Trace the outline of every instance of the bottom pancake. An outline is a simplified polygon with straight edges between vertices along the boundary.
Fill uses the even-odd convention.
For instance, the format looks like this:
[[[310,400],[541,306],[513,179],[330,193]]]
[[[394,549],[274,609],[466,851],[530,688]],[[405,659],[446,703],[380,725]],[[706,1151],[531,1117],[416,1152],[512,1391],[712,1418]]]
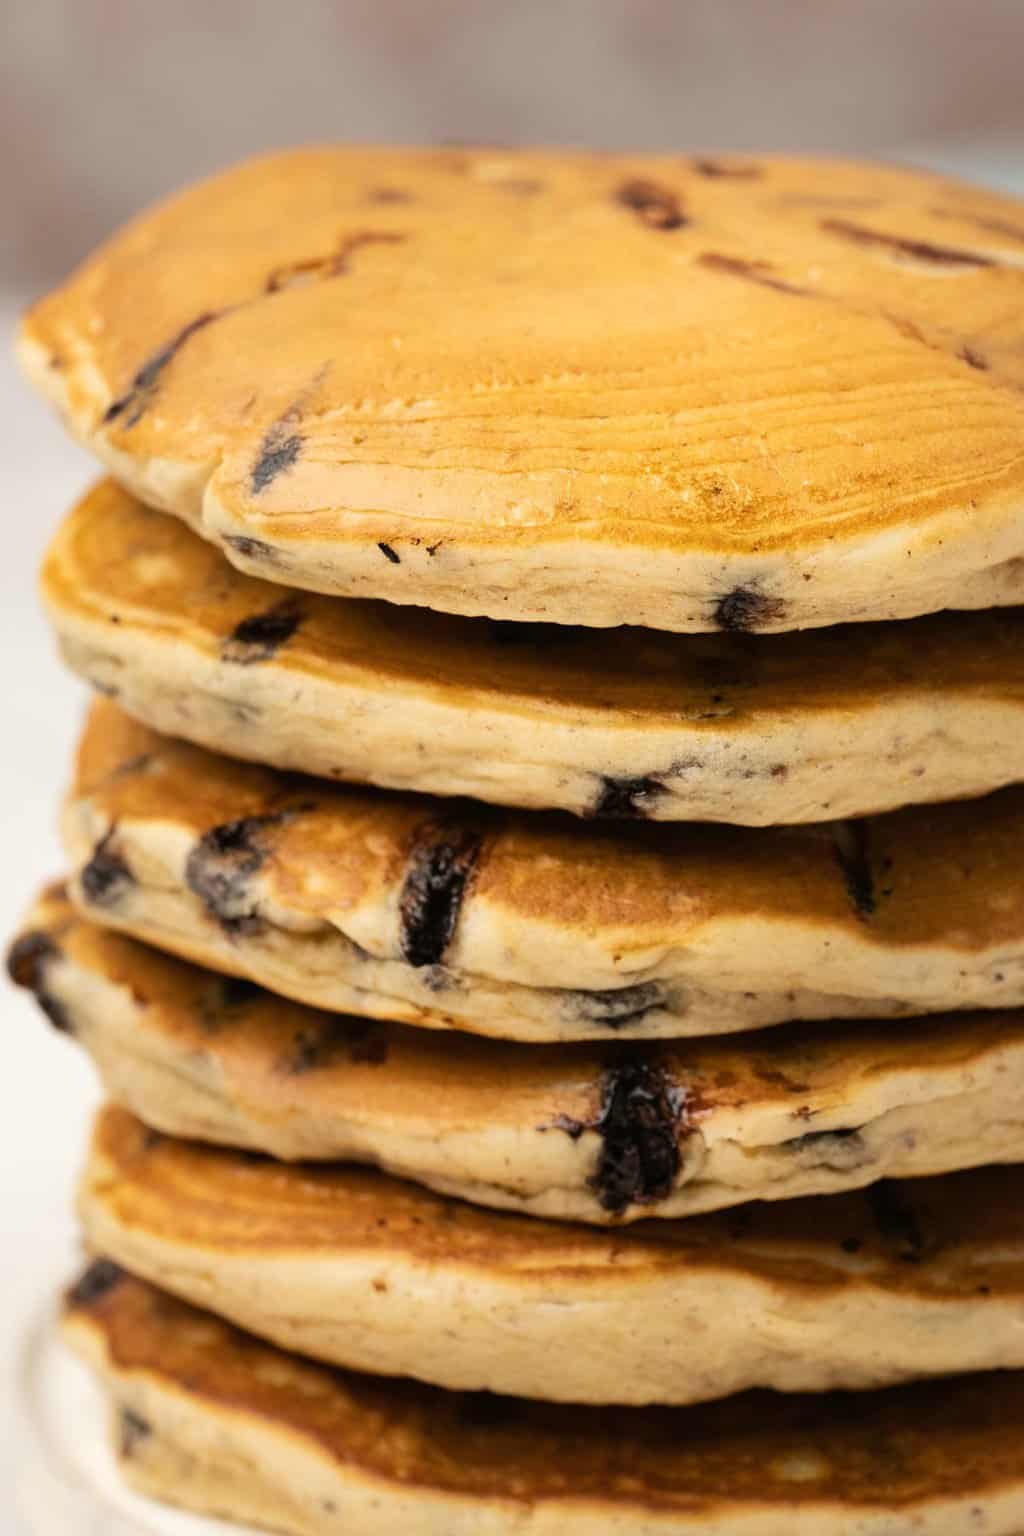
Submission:
[[[558,1407],[483,1395],[451,1394],[412,1383],[369,1378],[320,1367],[270,1347],[98,1261],[67,1297],[67,1337],[105,1383],[112,1401],[115,1443],[125,1475],[137,1489],[163,1500],[304,1536],[563,1536],[872,1536],[950,1536],[962,1532],[1015,1536],[1024,1528],[1024,1372],[961,1378],[936,1391],[933,1385],[866,1394],[781,1398],[752,1393],[698,1409],[591,1409]]]
[[[562,1402],[686,1404],[758,1386],[798,1392],[883,1386],[914,1378],[1024,1365],[1024,1175],[1016,1166],[878,1187],[866,1193],[744,1207],[741,1211],[635,1226],[628,1235],[484,1211],[372,1171],[344,1166],[297,1166],[155,1135],[123,1110],[109,1109],[99,1117],[78,1203],[89,1244],[132,1272],[291,1350],[361,1371],[413,1377],[450,1389],[481,1389]]]

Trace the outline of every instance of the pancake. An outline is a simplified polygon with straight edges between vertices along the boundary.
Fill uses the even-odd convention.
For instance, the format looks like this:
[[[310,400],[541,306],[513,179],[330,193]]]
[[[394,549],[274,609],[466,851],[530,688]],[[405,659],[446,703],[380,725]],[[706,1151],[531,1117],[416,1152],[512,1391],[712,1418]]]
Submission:
[[[1024,1004],[1024,790],[1012,787],[981,800],[797,829],[742,830],[720,826],[589,825],[559,817],[343,787],[238,763],[156,734],[102,699],[91,712],[63,825],[74,899],[99,922],[318,1007],[529,1041],[704,1035],[804,1018],[877,1017]]]
[[[757,157],[732,176],[678,155],[320,147],[277,154],[231,169],[155,207],[114,237],[24,320],[20,351],[30,378],[63,412],[71,429],[144,501],[184,517],[242,568],[289,586],[499,618],[601,626],[633,623],[673,631],[778,630],[1021,602],[1024,597],[1024,368],[1018,320],[1024,292],[1024,209],[1020,201],[927,173],[845,161]]]
[[[1016,1536],[1024,1523],[1024,1373],[1007,1371],[879,1392],[785,1397],[757,1392],[698,1407],[640,1409],[548,1405],[360,1376],[316,1365],[271,1347],[100,1262],[70,1292],[64,1326],[68,1338],[106,1387],[111,1401],[113,1439],[124,1475],[134,1487],[157,1498],[306,1536],[393,1536],[396,1531],[436,1536],[462,1531],[478,1536],[608,1536],[893,1536],[901,1530],[932,1536],[975,1530],[990,1536]]]
[[[67,663],[144,723],[214,750],[287,769],[405,789],[584,814],[766,825],[842,817],[984,792],[1024,777],[1024,608],[774,637],[656,635],[636,628],[607,633],[551,626],[523,627],[306,594],[281,598],[280,588],[233,571],[209,545],[108,482],[94,488],[67,520],[51,547],[44,573],[44,598]]]
[[[129,1270],[288,1349],[357,1370],[422,1379],[446,1388],[481,1389],[558,1401],[686,1404],[762,1385],[790,1392],[875,1387],[921,1377],[1024,1365],[1024,1170],[1018,1166],[877,1186],[867,1192],[636,1227],[625,1242],[618,1235],[477,1210],[379,1174],[342,1166],[288,1165],[156,1135],[121,1109],[100,1115],[78,1197],[87,1244]]]
[[[772,1200],[858,1188],[888,1176],[914,1176],[1024,1158],[1024,1010],[939,1016],[906,1024],[810,1025],[673,1046],[587,1045],[533,1047],[454,1034],[442,1043],[422,1030],[315,1011],[176,960],[77,918],[58,892],[39,901],[9,953],[12,975],[35,990],[46,1013],[84,1046],[96,1064],[108,1094],[160,1131],[297,1159],[353,1159],[482,1204],[592,1223],[688,1215],[756,1198]]]

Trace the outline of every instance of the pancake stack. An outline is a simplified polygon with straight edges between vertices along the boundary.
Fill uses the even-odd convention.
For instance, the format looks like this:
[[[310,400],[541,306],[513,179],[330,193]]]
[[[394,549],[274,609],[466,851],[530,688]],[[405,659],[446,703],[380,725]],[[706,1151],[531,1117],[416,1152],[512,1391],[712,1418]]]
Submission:
[[[303,1536],[471,1532],[711,1536],[1012,1536],[1024,1526],[1024,900],[1024,213],[1014,201],[926,174],[847,163],[518,152],[321,149],[280,154],[228,172],[141,216],[27,315],[19,346],[30,377],[111,472],[70,513],[46,556],[42,594],[66,662],[96,689],[62,819],[69,878],[41,893],[9,951],[11,974],[93,1058],[106,1090],[78,1195],[90,1264],[64,1300],[65,1332],[109,1390],[115,1447],[129,1482],[158,1498]]]

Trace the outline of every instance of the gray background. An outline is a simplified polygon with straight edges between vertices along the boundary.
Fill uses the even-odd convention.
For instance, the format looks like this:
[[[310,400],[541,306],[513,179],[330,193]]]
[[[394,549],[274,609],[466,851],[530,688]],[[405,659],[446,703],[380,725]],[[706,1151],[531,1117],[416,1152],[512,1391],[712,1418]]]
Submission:
[[[857,151],[943,165],[1024,190],[1024,0],[519,0],[160,0],[0,0],[0,325],[7,334],[24,299],[56,279],[114,224],[155,196],[253,150],[310,139],[549,141],[610,146]],[[0,357],[2,556],[0,563],[0,722],[0,938],[9,932],[35,884],[61,867],[52,823],[81,706],[81,691],[57,666],[34,595],[34,571],[49,531],[93,470]],[[69,1196],[94,1091],[84,1061],[42,1027],[25,998],[4,993],[6,1068],[0,1077],[0,1536],[16,1531],[10,1491],[18,1458],[12,1369],[24,1319],[46,1298],[75,1251]]]

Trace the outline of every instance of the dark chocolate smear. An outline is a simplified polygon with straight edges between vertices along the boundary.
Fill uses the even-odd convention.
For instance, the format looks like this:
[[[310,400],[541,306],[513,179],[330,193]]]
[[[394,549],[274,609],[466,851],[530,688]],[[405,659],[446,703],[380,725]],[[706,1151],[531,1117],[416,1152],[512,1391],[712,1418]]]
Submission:
[[[101,907],[108,907],[116,904],[127,888],[135,883],[135,877],[122,856],[112,850],[111,843],[116,829],[112,826],[97,845],[90,859],[83,868],[79,878],[83,895],[90,904]]]
[[[232,935],[257,932],[261,924],[249,887],[249,881],[262,868],[267,851],[262,842],[262,834],[283,819],[279,813],[238,819],[216,826],[204,834],[188,856],[185,873],[187,886],[199,897],[207,911]]]
[[[99,1257],[91,1263],[67,1293],[66,1299],[69,1305],[85,1307],[92,1305],[115,1289],[125,1277],[125,1271],[114,1261]]]
[[[452,823],[431,823],[419,831],[413,846],[399,900],[402,954],[406,961],[414,967],[436,966],[441,964],[454,935],[468,886],[480,858],[483,837],[476,830]]]
[[[685,226],[689,221],[682,209],[679,197],[671,189],[647,179],[635,179],[621,185],[616,194],[617,202],[634,212],[647,227],[661,231],[671,231]]]
[[[590,1183],[603,1209],[616,1216],[621,1214],[634,1204],[650,1204],[669,1196],[680,1167],[678,1133],[683,1097],[661,1068],[639,1060],[610,1066],[604,1075],[600,1115],[594,1127],[603,1139],[597,1170]]]
[[[742,586],[734,589],[720,598],[715,605],[714,618],[719,628],[725,631],[747,633],[771,623],[777,622],[784,616],[785,606],[780,599],[771,597],[752,586]]]
[[[937,244],[931,242],[893,235],[867,227],[846,219],[831,217],[821,221],[821,228],[850,242],[864,246],[886,250],[911,258],[929,266],[938,267],[988,268],[999,265],[995,258],[981,253]]]
[[[863,821],[837,822],[833,828],[836,860],[842,872],[850,902],[858,916],[864,919],[870,918],[877,911],[877,894],[870,856],[867,824]]]
[[[208,311],[200,315],[184,327],[140,368],[133,378],[127,391],[111,403],[103,417],[104,424],[108,424],[123,416],[121,426],[126,429],[133,427],[139,420],[151,402],[163,373],[190,338],[220,316],[221,311]]]
[[[226,662],[241,665],[248,665],[271,659],[276,653],[295,633],[303,621],[303,615],[295,598],[286,598],[264,612],[242,620],[236,627],[222,649],[221,659]]]
[[[605,776],[601,781],[601,787],[591,812],[595,818],[608,819],[642,819],[649,815],[655,803],[664,791],[664,785],[655,777],[617,778]]]

